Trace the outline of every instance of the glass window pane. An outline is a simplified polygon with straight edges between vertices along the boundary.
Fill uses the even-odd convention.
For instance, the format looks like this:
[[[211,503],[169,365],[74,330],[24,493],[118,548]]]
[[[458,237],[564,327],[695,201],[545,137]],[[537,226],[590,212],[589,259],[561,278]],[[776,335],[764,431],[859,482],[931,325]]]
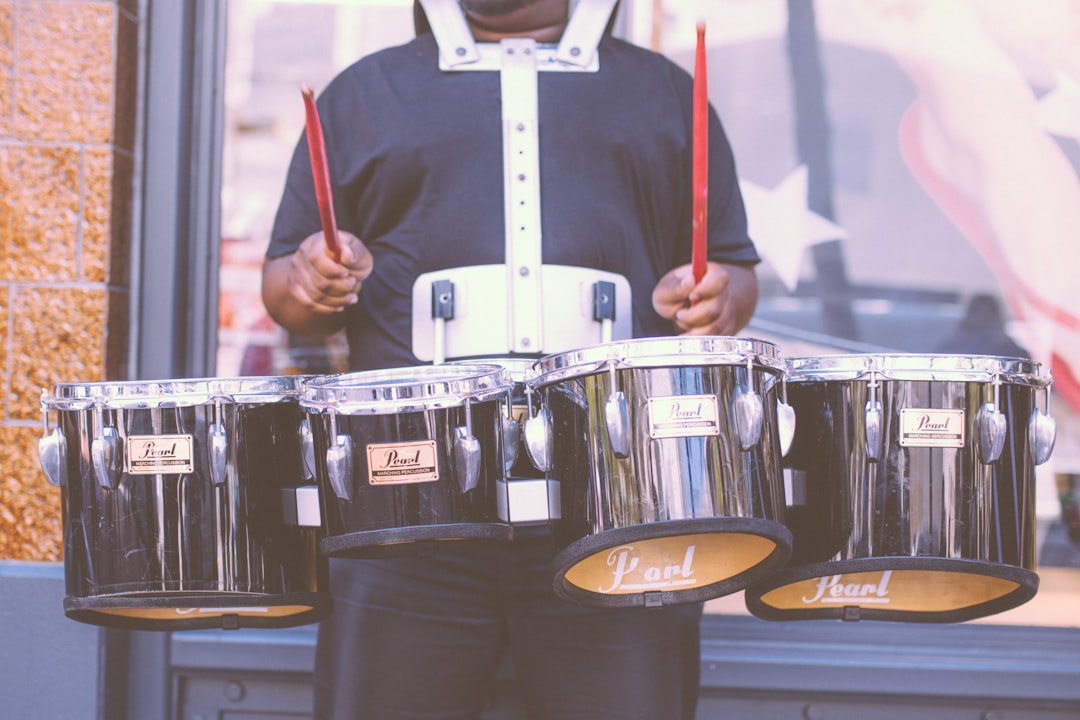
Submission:
[[[1035,467],[1034,496],[993,518],[1032,536],[1040,587],[1032,601],[973,622],[1079,626],[1080,582],[1080,313],[1077,309],[1080,203],[1080,3],[1063,0],[1033,4],[994,0],[883,3],[878,0],[621,0],[620,32],[636,43],[662,51],[692,73],[697,22],[706,22],[709,93],[733,144],[754,240],[765,259],[758,269],[763,293],[753,323],[742,334],[776,342],[785,356],[888,355],[1024,356],[1053,373],[1052,391],[1033,393],[1038,408],[1057,422],[1056,446],[1049,460]],[[289,157],[304,125],[300,86],[305,83],[319,90],[335,73],[360,56],[413,37],[412,0],[321,3],[260,0],[231,0],[226,95],[219,375],[325,372],[344,369],[342,339],[314,345],[284,335],[264,313],[259,296],[259,271]],[[745,614],[742,593],[709,602],[711,612]],[[949,510],[929,502],[913,522],[939,523]],[[959,494],[983,511],[997,511],[994,499]],[[1026,427],[1012,427],[1006,436],[1021,445]],[[955,542],[976,530],[957,526]],[[1020,380],[1005,371],[1001,382]]]

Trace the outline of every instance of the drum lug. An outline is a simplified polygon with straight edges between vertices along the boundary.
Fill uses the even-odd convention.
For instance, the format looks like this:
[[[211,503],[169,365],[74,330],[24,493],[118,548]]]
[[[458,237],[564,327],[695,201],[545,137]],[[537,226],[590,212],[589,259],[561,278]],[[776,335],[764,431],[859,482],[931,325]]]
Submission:
[[[525,421],[523,430],[526,450],[533,465],[540,471],[546,473],[551,467],[551,440],[552,432],[550,415],[546,408],[541,407],[534,416]]]
[[[223,485],[226,479],[228,455],[228,441],[224,427],[219,423],[214,423],[208,428],[210,473],[214,485]]]
[[[867,458],[871,462],[876,462],[880,460],[883,441],[883,415],[882,404],[878,399],[877,392],[880,384],[878,380],[878,372],[872,368],[867,386],[869,397],[864,407],[865,427],[865,442]]]
[[[353,496],[352,467],[352,441],[350,436],[342,435],[334,435],[335,444],[327,449],[326,455],[327,477],[336,496],[344,501],[351,501]]]
[[[302,460],[306,478],[311,478],[316,477],[316,469],[314,439],[309,420],[305,418],[301,420],[299,429],[301,442]]]
[[[867,458],[872,462],[876,462],[880,459],[882,443],[882,419],[883,413],[880,401],[872,400],[865,403],[865,442]]]
[[[758,443],[760,438],[764,413],[763,406],[760,396],[751,389],[744,386],[737,386],[734,392],[733,405],[733,413],[737,433],[739,437],[742,451],[748,450]]]
[[[453,449],[456,475],[463,494],[477,488],[479,480],[481,453],[480,443],[467,427],[461,426],[455,428],[455,435]]]
[[[1029,443],[1031,447],[1036,465],[1045,463],[1051,456],[1056,440],[1056,420],[1036,407],[1031,417],[1029,424]]]
[[[624,392],[616,389],[616,366],[613,359],[609,364],[611,394],[605,404],[605,420],[610,448],[615,456],[620,459],[627,459],[630,454],[630,438],[628,405]]]
[[[509,474],[515,463],[518,457],[522,431],[521,426],[517,419],[510,417],[503,417],[502,422],[504,474]]]
[[[99,434],[93,439],[91,447],[92,462],[98,485],[103,488],[115,489],[119,481],[121,454],[121,447],[120,438],[115,428],[110,426],[101,427]]]
[[[787,402],[786,383],[782,381],[781,390],[781,397],[777,399],[776,405],[778,432],[782,457],[787,455],[793,443],[796,426],[796,418],[794,408]]]
[[[1007,418],[997,410],[994,403],[983,403],[978,412],[976,418],[979,440],[979,450],[980,458],[984,464],[989,464],[998,460],[1004,447],[1007,429]]]
[[[627,401],[623,391],[614,391],[605,404],[605,417],[609,443],[612,451],[617,458],[624,459],[629,457],[630,452],[629,414]]]
[[[464,405],[465,425],[456,427],[454,431],[453,456],[457,478],[463,494],[471,491],[478,485],[481,455],[480,443],[472,432],[472,415],[470,399],[466,398]]]
[[[67,457],[66,440],[59,428],[54,428],[52,432],[38,441],[39,460],[47,480],[54,486],[61,487],[65,484]]]

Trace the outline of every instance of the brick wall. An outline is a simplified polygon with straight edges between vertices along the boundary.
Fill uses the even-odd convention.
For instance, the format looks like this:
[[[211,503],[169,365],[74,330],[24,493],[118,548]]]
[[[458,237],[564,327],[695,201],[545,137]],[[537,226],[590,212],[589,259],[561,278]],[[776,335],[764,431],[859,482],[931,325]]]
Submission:
[[[37,442],[42,434],[40,391],[57,382],[89,382],[125,378],[128,347],[129,259],[138,37],[138,0],[0,0],[0,560],[56,561],[63,555],[59,491],[46,482],[37,460]]]

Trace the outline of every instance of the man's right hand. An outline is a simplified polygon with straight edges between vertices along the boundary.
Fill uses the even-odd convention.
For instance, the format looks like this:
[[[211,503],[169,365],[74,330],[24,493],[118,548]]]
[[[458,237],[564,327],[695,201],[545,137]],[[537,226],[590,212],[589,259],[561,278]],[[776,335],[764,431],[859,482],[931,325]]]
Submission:
[[[294,253],[264,261],[262,289],[263,301],[270,315],[284,328],[301,335],[322,336],[333,334],[344,326],[344,309],[357,302],[362,283],[373,271],[373,257],[364,244],[352,234],[339,230],[338,239],[341,249],[341,261],[337,262],[328,253],[322,232],[316,233],[306,238]]]

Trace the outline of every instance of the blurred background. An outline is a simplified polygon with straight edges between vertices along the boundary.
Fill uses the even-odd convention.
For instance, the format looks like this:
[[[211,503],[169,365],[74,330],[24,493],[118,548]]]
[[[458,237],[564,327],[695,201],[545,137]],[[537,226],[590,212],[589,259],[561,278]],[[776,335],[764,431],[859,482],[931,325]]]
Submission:
[[[845,353],[956,353],[1031,357],[1053,371],[1052,413],[1058,424],[1057,446],[1049,463],[1038,467],[1037,502],[1041,589],[1035,601],[985,622],[1080,626],[1080,512],[1078,508],[1080,373],[1080,308],[1076,306],[1080,244],[1080,3],[1062,0],[1016,3],[1009,0],[621,0],[615,34],[665,54],[692,73],[698,21],[706,24],[708,91],[733,144],[753,238],[765,260],[758,270],[763,292],[755,318],[744,334],[775,342],[785,356]],[[264,0],[230,0],[228,22],[222,186],[218,375],[344,371],[344,339],[321,343],[288,336],[265,315],[258,294],[260,267],[291,152],[304,126],[300,84],[320,90],[336,73],[365,54],[413,38],[412,0],[343,0],[337,3]],[[746,612],[736,595],[710,604],[715,612]]]
[[[1080,0],[620,0],[614,32],[691,70],[698,22],[707,24],[708,91],[733,144],[753,238],[761,252],[762,301],[744,334],[776,343],[785,356],[855,353],[1024,355],[1054,373],[1048,408],[1058,427],[1056,451],[1037,471],[1036,514],[1039,593],[1019,608],[967,623],[770,622],[748,615],[741,593],[709,602],[703,624],[700,717],[854,720],[1055,720],[1080,717],[1080,381],[1080,313],[1076,275],[1080,247]],[[63,491],[45,481],[38,460],[42,390],[58,383],[332,372],[344,369],[344,341],[313,342],[283,334],[264,313],[259,294],[260,268],[290,154],[303,129],[302,83],[320,90],[337,71],[364,55],[413,38],[413,0],[0,0],[0,387],[0,670],[4,716],[64,720],[275,720],[310,717],[315,627],[155,632],[91,626],[65,617]],[[508,664],[485,720],[525,718],[513,671]]]

